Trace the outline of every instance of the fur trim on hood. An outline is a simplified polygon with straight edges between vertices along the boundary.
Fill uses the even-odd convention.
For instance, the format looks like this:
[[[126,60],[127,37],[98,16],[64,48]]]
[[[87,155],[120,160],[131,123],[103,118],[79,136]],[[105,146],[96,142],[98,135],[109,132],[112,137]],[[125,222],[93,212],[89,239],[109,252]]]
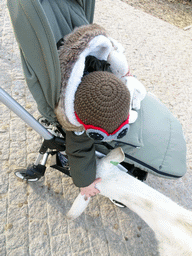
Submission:
[[[110,65],[113,74],[123,81],[126,85],[131,94],[130,121],[132,124],[137,118],[137,112],[132,110],[131,108],[140,109],[140,101],[146,96],[146,91],[143,85],[135,78],[129,76],[129,69],[122,45],[112,38],[108,37],[107,33],[104,28],[96,24],[91,24],[76,28],[75,30],[64,38],[64,43],[60,50],[59,56],[61,72],[61,89],[59,101],[55,109],[55,113],[59,122],[65,130],[72,131],[82,131],[85,129],[76,119],[74,108],[75,94],[83,76],[85,65],[85,60],[88,55],[92,55],[100,60],[106,60]]]
[[[75,93],[83,75],[85,64],[85,60],[86,56],[91,55],[96,57],[101,60],[102,59],[106,60],[112,48],[112,44],[108,38],[105,30],[100,26],[96,24],[92,24],[90,25],[86,25],[75,29],[71,34],[67,35],[64,39],[64,45],[61,47],[59,57],[60,61],[61,73],[61,92],[59,101],[55,111],[58,120],[64,129],[72,131],[81,131],[85,128],[77,121],[74,112],[74,103]]]

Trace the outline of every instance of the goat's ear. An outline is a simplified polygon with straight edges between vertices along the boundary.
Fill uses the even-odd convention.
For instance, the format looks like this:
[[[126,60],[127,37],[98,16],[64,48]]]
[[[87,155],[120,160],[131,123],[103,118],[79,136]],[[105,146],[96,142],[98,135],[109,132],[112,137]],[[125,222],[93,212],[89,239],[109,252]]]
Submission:
[[[105,158],[106,161],[115,165],[117,165],[124,160],[125,156],[123,151],[121,147],[119,147],[115,149],[110,152]]]

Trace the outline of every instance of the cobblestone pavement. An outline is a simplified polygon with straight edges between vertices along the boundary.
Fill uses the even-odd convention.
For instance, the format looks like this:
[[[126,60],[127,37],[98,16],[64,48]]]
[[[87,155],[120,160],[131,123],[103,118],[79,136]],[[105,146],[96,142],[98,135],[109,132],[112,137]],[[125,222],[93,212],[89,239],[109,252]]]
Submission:
[[[105,256],[122,256],[126,255],[139,256],[145,256],[158,255],[157,244],[154,234],[148,226],[135,214],[128,209],[121,209],[116,207],[106,198],[98,196],[93,199],[84,214],[74,221],[67,220],[65,216],[78,192],[71,179],[55,170],[48,168],[45,177],[36,183],[30,184],[18,181],[14,175],[14,170],[19,167],[24,167],[33,162],[36,157],[41,141],[40,136],[30,128],[5,106],[0,104],[0,207],[0,255],[19,256]],[[135,9],[119,0],[97,0],[96,8],[95,21],[105,27],[113,37],[124,45],[126,53],[132,72],[143,82],[147,89],[154,93],[170,108],[173,113],[182,123],[187,143],[188,172],[183,178],[175,181],[149,176],[147,183],[151,186],[168,196],[188,209],[192,209],[191,197],[192,193],[192,126],[192,69],[191,65],[192,53],[192,31],[184,31],[150,15]],[[26,86],[23,76],[17,44],[15,40],[10,22],[5,0],[0,0],[0,75],[1,86],[36,118],[39,114],[33,99]]]

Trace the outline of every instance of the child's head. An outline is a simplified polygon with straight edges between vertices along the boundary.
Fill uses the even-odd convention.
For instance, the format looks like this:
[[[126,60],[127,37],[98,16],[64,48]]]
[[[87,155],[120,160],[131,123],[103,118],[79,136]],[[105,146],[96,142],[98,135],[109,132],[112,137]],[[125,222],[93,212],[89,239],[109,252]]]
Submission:
[[[120,80],[113,74],[108,72],[100,71],[96,71],[98,72],[93,72],[83,77],[81,82],[76,92],[74,105],[75,113],[77,119],[84,127],[88,135],[92,138],[96,140],[105,140],[120,139],[127,133],[129,120],[130,94],[125,84]]]

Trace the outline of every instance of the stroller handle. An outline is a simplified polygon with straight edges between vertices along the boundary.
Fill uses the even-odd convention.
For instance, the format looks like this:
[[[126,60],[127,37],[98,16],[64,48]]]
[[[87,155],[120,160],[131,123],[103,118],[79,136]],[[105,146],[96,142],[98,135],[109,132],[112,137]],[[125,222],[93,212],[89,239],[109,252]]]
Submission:
[[[6,92],[0,87],[0,101],[10,109],[26,123],[31,127],[38,133],[46,140],[50,140],[53,139],[54,136],[49,132],[30,114],[17,102]]]

